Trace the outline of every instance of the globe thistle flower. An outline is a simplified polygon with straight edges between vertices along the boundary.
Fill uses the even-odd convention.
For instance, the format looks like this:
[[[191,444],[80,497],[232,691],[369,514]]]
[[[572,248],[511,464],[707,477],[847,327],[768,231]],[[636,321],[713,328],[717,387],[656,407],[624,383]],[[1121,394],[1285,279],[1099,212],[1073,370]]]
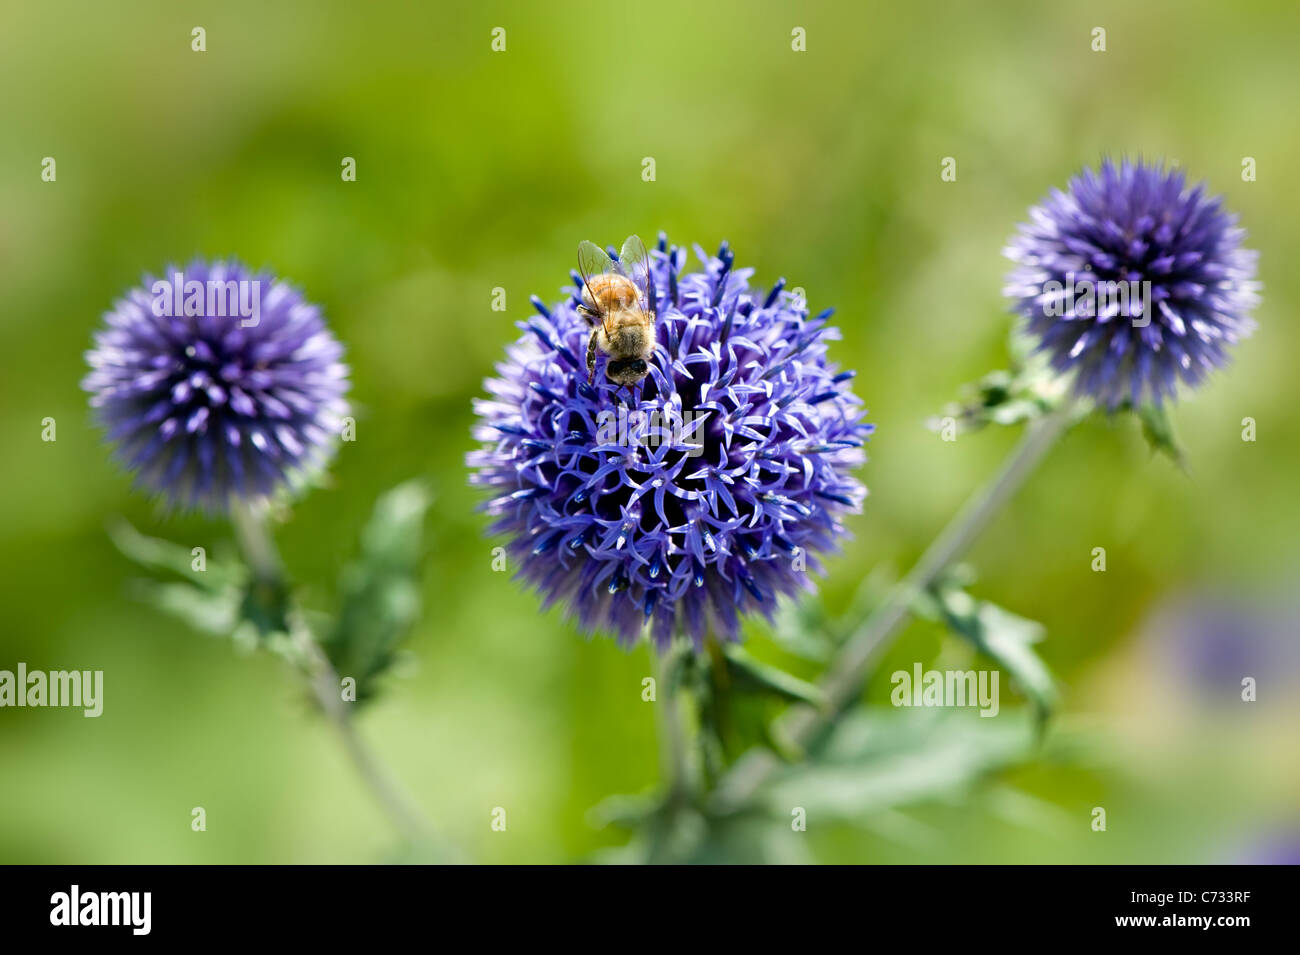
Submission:
[[[661,648],[681,633],[700,645],[707,633],[737,640],[741,616],[754,610],[770,617],[777,597],[811,587],[806,570],[821,571],[815,555],[834,547],[844,515],[859,511],[866,491],[849,473],[866,459],[861,445],[872,430],[848,384],[853,372],[840,372],[827,361],[827,343],[839,337],[825,312],[811,318],[803,302],[779,282],[767,292],[750,288],[751,269],[733,269],[733,252],[724,244],[714,258],[695,248],[704,268],[684,274],[686,252],[661,239],[650,255],[648,286],[659,340],[646,378],[625,393],[600,374],[590,386],[583,358],[591,327],[578,310],[582,280],[574,271],[567,297],[551,309],[533,297],[538,316],[519,326],[525,331],[484,386],[491,397],[475,401],[474,436],[483,446],[468,455],[472,481],[495,494],[486,505],[522,578],[541,591],[546,607],[560,601],[585,633],[603,629],[631,646],[646,627]]]
[[[318,307],[305,301],[296,289],[268,275],[256,275],[238,263],[197,261],[156,281],[151,277],[114,304],[86,357],[92,370],[82,381],[97,419],[115,446],[116,457],[136,475],[137,485],[161,495],[172,505],[224,512],[236,501],[257,501],[296,484],[331,458],[342,417],[346,413],[347,369],[340,361],[343,349],[324,324]]]
[[[1229,347],[1255,328],[1248,314],[1258,300],[1255,273],[1257,253],[1240,247],[1245,233],[1221,207],[1222,197],[1208,197],[1204,183],[1187,189],[1182,172],[1155,164],[1106,161],[1098,171],[1086,170],[1033,209],[1004,253],[1019,266],[1010,273],[1005,293],[1015,300],[1015,310],[1025,317],[1027,330],[1058,373],[1075,372],[1075,390],[1113,409],[1127,398],[1135,407],[1149,398],[1157,405],[1174,398],[1178,380],[1195,387],[1212,370],[1227,364]]]

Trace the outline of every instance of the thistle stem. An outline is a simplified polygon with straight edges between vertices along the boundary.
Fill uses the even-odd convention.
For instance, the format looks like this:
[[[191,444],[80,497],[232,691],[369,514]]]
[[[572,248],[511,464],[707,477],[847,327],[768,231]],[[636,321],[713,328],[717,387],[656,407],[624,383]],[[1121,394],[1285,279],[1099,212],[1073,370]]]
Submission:
[[[905,623],[917,596],[924,592],[968,549],[1021,486],[1072,421],[1075,408],[1069,403],[1033,423],[995,477],[969,498],[904,579],[894,586],[884,601],[844,642],[819,682],[827,702],[821,709],[801,705],[787,713],[777,731],[798,751],[805,749],[821,730],[834,723],[861,692],[876,659]],[[713,796],[716,808],[725,811],[742,805],[782,764],[772,751],[755,749],[740,759],[720,782]]]
[[[673,668],[681,663],[674,660],[674,651],[671,647],[662,651],[652,643],[651,649],[657,692],[656,712],[659,725],[660,756],[663,776],[666,781],[668,799],[672,802],[680,802],[690,790],[690,771],[686,735],[682,717],[681,697],[674,685],[680,681],[672,675]]]
[[[344,748],[362,780],[382,807],[397,830],[411,842],[430,842],[432,832],[422,815],[360,736],[340,692],[340,679],[325,653],[296,610],[291,609],[288,614],[289,634],[296,665],[308,682],[318,704],[337,732]],[[232,507],[231,517],[236,536],[254,577],[259,581],[283,588],[286,584],[284,568],[262,514],[246,504],[238,503]]]
[[[732,728],[730,705],[731,701],[731,689],[727,663],[721,642],[715,635],[711,634],[705,640],[705,648],[709,658],[708,673],[709,688],[707,704],[711,709],[711,717],[718,744],[718,755],[720,762],[725,762]]]

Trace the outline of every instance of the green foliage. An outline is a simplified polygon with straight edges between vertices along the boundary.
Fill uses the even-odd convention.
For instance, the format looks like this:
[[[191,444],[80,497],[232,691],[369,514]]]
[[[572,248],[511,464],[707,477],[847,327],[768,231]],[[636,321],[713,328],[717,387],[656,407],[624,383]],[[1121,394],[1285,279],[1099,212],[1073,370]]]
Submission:
[[[142,274],[193,254],[238,256],[287,275],[327,312],[352,365],[362,438],[342,448],[324,491],[298,501],[284,556],[327,612],[338,561],[392,475],[427,474],[439,495],[426,527],[436,540],[421,588],[428,614],[407,642],[424,664],[403,688],[420,706],[383,714],[383,754],[449,832],[466,833],[483,862],[556,862],[613,839],[587,826],[585,812],[603,796],[648,782],[654,757],[652,712],[630,692],[647,672],[644,656],[581,637],[485,561],[480,493],[464,484],[471,402],[535,293],[556,300],[581,238],[609,241],[666,228],[676,241],[729,239],[765,284],[784,274],[818,308],[836,305],[834,361],[852,370],[878,430],[861,473],[872,494],[818,588],[830,629],[773,629],[821,662],[834,651],[835,623],[868,566],[920,553],[975,475],[994,471],[1004,433],[962,449],[961,461],[908,424],[951,399],[953,384],[1005,363],[999,248],[1029,203],[1107,150],[1159,152],[1226,191],[1259,250],[1272,303],[1293,301],[1294,216],[1280,214],[1278,169],[1300,144],[1296,123],[1263,121],[1291,110],[1296,4],[1211,5],[1161,22],[1162,40],[1125,59],[1150,26],[1145,5],[1111,4],[1112,53],[1091,53],[1075,4],[945,4],[941,30],[929,5],[800,4],[810,52],[791,53],[781,15],[736,16],[737,5],[670,2],[653,16],[623,17],[638,42],[601,43],[611,27],[586,1],[513,5],[509,53],[491,55],[483,18],[447,15],[447,4],[259,4],[267,30],[209,30],[209,53],[189,52],[190,4],[80,4],[71,30],[62,4],[28,4],[0,30],[0,75],[13,91],[6,104],[3,352],[6,468],[0,476],[0,579],[7,583],[2,663],[112,666],[105,718],[0,720],[8,784],[0,795],[0,857],[21,862],[374,862],[379,826],[366,793],[342,780],[326,734],[297,708],[253,705],[248,694],[283,694],[282,675],[178,635],[182,626],[140,627],[141,611],[122,607],[122,564],[98,546],[106,512],[177,541],[204,542],[222,529],[198,515],[161,521],[108,458],[75,384],[86,370],[82,352],[106,307]],[[1080,428],[1048,462],[1047,487],[1020,495],[980,546],[983,584],[1039,620],[1052,608],[1052,664],[1063,680],[1100,680],[1089,716],[1104,726],[1144,615],[1167,592],[1211,580],[1286,587],[1300,537],[1293,476],[1300,464],[1291,357],[1300,347],[1300,326],[1274,307],[1226,371],[1176,413],[1199,480],[1143,464],[1104,428]],[[1038,771],[1046,798],[1071,810],[1123,798],[1131,824],[1104,839],[1082,827],[1058,846],[1006,830],[972,841],[982,822],[963,806],[940,823],[943,861],[1202,861],[1273,806],[1295,806],[1295,786],[1238,767],[1255,734],[1174,732],[1173,695],[1141,701],[1182,812],[1126,780],[1126,765],[1149,779],[1148,750],[1111,746],[1104,772]],[[230,593],[187,578],[188,551],[142,590],[199,629],[228,638],[238,619],[243,566]],[[1084,574],[1063,542],[1089,542],[1105,528],[1124,533],[1131,573]],[[197,784],[227,820],[217,840],[160,821],[155,805],[192,806]],[[512,813],[509,837],[487,832],[481,807],[502,792],[534,814],[529,826]],[[624,87],[590,81],[591,75],[651,75],[629,138]],[[790,842],[789,822],[762,817],[717,838],[760,845],[768,829]],[[861,861],[855,843],[823,839],[815,849],[822,862]],[[1260,157],[1260,182],[1240,182],[1229,141]],[[1275,438],[1243,446],[1233,423],[1252,414]],[[585,69],[555,69],[556,49],[582,48]],[[59,182],[41,182],[36,161],[48,151],[59,158]],[[34,422],[56,415],[58,443],[38,442]],[[959,181],[940,183],[937,158],[958,156]],[[489,312],[487,290],[508,288],[509,311]],[[652,151],[660,181],[641,181],[638,160]],[[338,179],[344,155],[357,156],[358,182]],[[879,123],[846,123],[868,98]],[[1191,82],[1162,82],[1183,70],[1197,56]],[[120,809],[108,827],[92,799]],[[157,55],[122,57],[125,42]],[[1266,756],[1295,762],[1295,745]]]
[[[321,644],[339,676],[355,678],[358,702],[374,698],[380,677],[396,662],[400,645],[420,616],[419,565],[423,550],[423,524],[431,498],[423,483],[412,480],[380,496],[362,535],[358,556],[340,573],[338,616],[313,615],[313,629],[324,634]],[[288,639],[294,609],[290,586],[283,574],[254,574],[237,558],[218,559],[206,557],[206,570],[194,570],[192,552],[169,541],[145,536],[123,521],[109,529],[117,549],[138,564],[173,579],[152,579],[139,582],[139,593],[149,603],[205,633],[231,638],[243,647],[261,644],[295,662],[301,662]]]
[[[109,525],[110,539],[121,553],[142,567],[163,575],[163,579],[154,578],[137,581],[135,587],[137,593],[143,600],[206,634],[228,638],[239,634],[241,638],[251,637],[252,633],[241,629],[247,607],[246,596],[249,592],[249,574],[241,562],[234,558],[222,560],[210,555],[205,556],[206,570],[195,570],[195,557],[191,550],[169,541],[144,535],[126,521],[118,520]]]
[[[741,646],[736,644],[728,644],[724,649],[723,654],[733,687],[736,692],[766,694],[788,702],[803,702],[822,709],[826,702],[823,692],[815,685],[795,677],[784,670],[758,660]]]
[[[1141,405],[1136,410],[1143,435],[1153,452],[1166,456],[1183,470],[1187,469],[1186,456],[1176,436],[1167,406],[1147,402]]]
[[[423,523],[432,498],[422,482],[411,480],[381,495],[363,532],[359,556],[342,570],[339,582],[340,605],[338,613],[321,642],[339,677],[356,679],[358,702],[374,697],[378,679],[395,663],[400,645],[419,618],[421,608],[419,566],[423,551]]]
[[[957,800],[981,777],[1023,761],[1035,751],[1036,735],[1033,721],[1010,711],[989,720],[967,710],[935,708],[860,707],[844,715],[804,762],[789,766],[774,777],[759,794],[757,802],[773,815],[788,821],[793,807],[802,808],[811,816],[860,821],[866,815],[938,799]]]
[[[897,824],[896,811],[930,804],[960,802],[982,781],[1026,762],[1040,752],[1037,725],[1026,713],[1010,713],[988,720],[968,711],[949,709],[905,709],[861,706],[844,714],[803,760],[784,766],[757,792],[749,804],[723,816],[713,815],[696,802],[683,804],[640,796],[610,797],[593,810],[588,818],[597,826],[614,825],[634,832],[627,846],[597,855],[596,861],[626,863],[798,864],[813,861],[803,826],[823,828],[832,821],[866,826],[882,818]]]
[[[963,386],[959,400],[945,407],[941,415],[931,418],[927,425],[934,431],[941,431],[947,418],[954,418],[960,431],[966,432],[978,430],[990,425],[1013,425],[1032,421],[1062,407],[1069,398],[1065,383],[1054,373],[1041,357],[1026,352],[1025,341],[1014,334],[1011,340],[1012,363],[1009,369],[990,372],[973,383]]]
[[[942,579],[918,599],[915,609],[924,616],[940,620],[1004,668],[1022,690],[1033,702],[1042,718],[1050,714],[1057,704],[1058,696],[1054,680],[1046,665],[1033,649],[1033,645],[1043,639],[1044,629],[1041,624],[1016,615],[992,603],[972,597],[962,586],[959,574]]]

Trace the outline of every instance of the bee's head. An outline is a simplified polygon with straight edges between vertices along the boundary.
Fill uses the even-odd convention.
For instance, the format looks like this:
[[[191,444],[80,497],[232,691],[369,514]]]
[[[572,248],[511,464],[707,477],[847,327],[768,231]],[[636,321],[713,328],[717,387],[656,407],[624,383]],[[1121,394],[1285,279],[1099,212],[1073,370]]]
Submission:
[[[642,380],[648,373],[648,365],[645,360],[638,358],[610,360],[606,368],[606,375],[609,380],[620,386],[630,386]]]

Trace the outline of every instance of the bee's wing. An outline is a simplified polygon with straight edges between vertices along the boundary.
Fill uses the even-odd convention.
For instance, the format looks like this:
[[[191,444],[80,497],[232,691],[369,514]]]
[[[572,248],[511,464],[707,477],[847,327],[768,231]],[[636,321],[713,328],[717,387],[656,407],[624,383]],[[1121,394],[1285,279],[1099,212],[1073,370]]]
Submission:
[[[644,243],[635,233],[625,240],[619,258],[618,269],[631,280],[639,291],[640,302],[642,310],[649,317],[648,309],[649,295],[649,259]]]
[[[590,295],[592,291],[591,285],[594,278],[614,270],[614,263],[606,252],[589,240],[584,240],[579,244],[578,255],[578,268]]]

